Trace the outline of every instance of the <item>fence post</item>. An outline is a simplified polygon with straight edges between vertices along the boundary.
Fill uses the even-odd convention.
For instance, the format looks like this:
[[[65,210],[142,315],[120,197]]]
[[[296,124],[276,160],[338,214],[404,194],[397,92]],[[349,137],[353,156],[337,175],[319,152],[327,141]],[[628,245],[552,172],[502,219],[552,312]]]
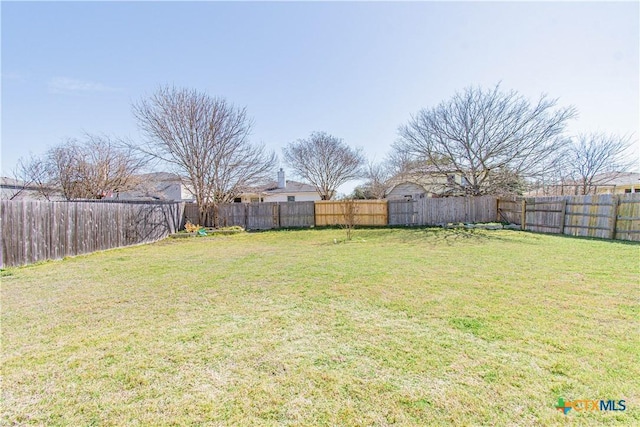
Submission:
[[[560,229],[560,234],[564,234],[565,219],[566,213],[566,209],[567,201],[565,198],[562,202],[561,214],[559,227]]]
[[[389,211],[389,207],[388,200],[385,200],[385,205],[384,203],[385,209],[385,214],[386,216],[385,221],[385,225],[388,226],[389,226],[389,217],[390,219]]]
[[[281,202],[277,202],[277,227],[278,229],[281,228],[282,219],[281,212]]]
[[[522,208],[521,215],[521,230],[526,230],[526,199],[523,199],[521,205],[521,210]]]
[[[620,197],[614,194],[613,196],[612,194],[612,206],[611,208],[612,214],[610,222],[611,224],[610,239],[615,239],[616,233],[617,224],[618,210],[620,203]]]

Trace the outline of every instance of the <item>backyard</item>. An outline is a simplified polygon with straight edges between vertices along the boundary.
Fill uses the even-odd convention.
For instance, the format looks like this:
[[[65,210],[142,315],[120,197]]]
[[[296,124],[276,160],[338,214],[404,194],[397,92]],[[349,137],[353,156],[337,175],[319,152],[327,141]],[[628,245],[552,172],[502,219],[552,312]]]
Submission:
[[[199,238],[174,239],[2,271],[2,423],[24,425],[567,425],[640,425],[639,315],[640,244],[506,231],[415,228],[395,229],[355,229],[353,240],[345,243],[343,229],[262,232]],[[561,412],[554,408],[561,396],[566,400],[626,400],[626,411]]]

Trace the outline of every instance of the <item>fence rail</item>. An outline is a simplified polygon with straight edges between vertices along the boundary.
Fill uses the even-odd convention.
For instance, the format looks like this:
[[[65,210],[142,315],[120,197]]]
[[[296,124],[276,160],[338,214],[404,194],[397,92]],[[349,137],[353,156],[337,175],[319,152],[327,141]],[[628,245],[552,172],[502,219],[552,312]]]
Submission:
[[[54,259],[118,247],[150,242],[159,240],[180,229],[183,216],[183,203],[133,203],[80,201],[76,202],[18,201],[1,200],[0,225],[2,232],[1,257],[2,267],[23,265],[45,260]]]

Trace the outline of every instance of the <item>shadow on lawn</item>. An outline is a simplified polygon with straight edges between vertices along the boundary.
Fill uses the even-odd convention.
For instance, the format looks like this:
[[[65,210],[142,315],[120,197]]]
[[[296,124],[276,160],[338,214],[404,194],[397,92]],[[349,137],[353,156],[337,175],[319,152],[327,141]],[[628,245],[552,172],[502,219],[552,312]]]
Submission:
[[[393,233],[390,237],[394,237],[399,241],[405,243],[411,243],[419,241],[425,241],[434,244],[445,244],[450,245],[463,242],[485,242],[492,241],[509,240],[490,231],[474,229],[461,228],[443,228],[439,227],[421,228],[415,228],[403,227],[389,230]]]
[[[455,228],[447,229],[439,227],[399,227],[359,227],[354,230],[354,236],[352,241],[348,243],[376,242],[385,241],[399,243],[405,243],[412,244],[421,242],[436,245],[442,244],[451,245],[459,243],[468,242],[509,241],[508,237],[501,236],[494,234],[490,231],[459,228]],[[342,241],[340,238],[338,243],[347,243]],[[321,244],[330,244],[324,242]]]
[[[434,244],[444,243],[449,245],[454,243],[467,242],[512,241],[515,236],[519,235],[518,243],[523,244],[535,245],[546,236],[552,236],[564,239],[573,239],[603,242],[623,245],[640,246],[640,242],[635,241],[613,240],[599,238],[575,236],[551,233],[536,233],[528,231],[511,230],[489,230],[460,227],[446,228],[441,227],[407,226],[364,226],[355,228],[353,243],[369,240],[389,239],[405,243],[413,243],[419,241],[428,241]],[[312,228],[288,228],[265,230],[249,230],[253,233],[269,233],[305,231],[342,230],[339,226],[325,226]],[[322,242],[321,244],[333,244],[333,242]],[[505,231],[510,234],[499,233]],[[338,240],[343,243],[342,239]]]
[[[492,230],[468,229],[462,227],[458,228],[396,226],[392,227],[384,226],[363,226],[355,228],[354,233],[353,240],[348,242],[343,238],[339,238],[334,241],[329,241],[318,243],[320,245],[328,245],[338,243],[357,243],[378,241],[385,240],[403,243],[409,243],[428,242],[435,245],[444,243],[450,245],[462,242],[473,242],[504,241],[511,240],[507,237],[496,235]],[[313,232],[320,232],[324,230],[343,230],[338,226],[327,226],[323,227],[300,229],[256,230],[251,232],[257,233],[264,232],[283,232],[301,230],[305,230]]]

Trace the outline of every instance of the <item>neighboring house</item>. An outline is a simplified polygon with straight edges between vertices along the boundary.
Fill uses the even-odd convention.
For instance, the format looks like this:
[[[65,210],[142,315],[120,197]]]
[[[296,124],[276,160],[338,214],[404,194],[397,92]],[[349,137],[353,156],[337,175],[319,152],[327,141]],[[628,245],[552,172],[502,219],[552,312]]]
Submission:
[[[640,173],[630,172],[611,172],[600,174],[595,176],[589,190],[589,194],[617,194],[640,193]],[[568,181],[562,184],[543,185],[525,194],[527,196],[546,196],[569,195],[581,195],[583,192],[583,186],[580,181]]]
[[[110,194],[105,198],[117,200],[175,201],[194,202],[195,198],[177,175],[165,172],[157,172],[138,176],[140,182],[133,190]],[[274,181],[263,186],[253,188],[236,197],[234,202],[250,203],[257,202],[315,201],[321,199],[313,186],[295,181],[285,180],[283,169],[278,172],[278,181]]]
[[[397,175],[390,180],[390,184],[386,193],[385,198],[389,200],[410,200],[428,197],[438,197],[464,195],[464,192],[460,188],[467,180],[459,172],[453,171],[441,171],[431,166],[425,166]]]
[[[23,181],[7,177],[0,177],[0,199],[5,200],[46,200],[37,186],[23,183]],[[54,190],[49,188],[49,200],[63,200],[59,193]]]
[[[320,196],[314,187],[308,184],[289,180],[285,180],[285,172],[281,168],[278,174],[278,180],[261,187],[254,188],[243,193],[234,200],[234,202],[250,203],[269,202],[283,202],[306,201],[316,201],[321,200]]]
[[[152,173],[144,174],[138,176],[139,184],[136,185],[134,189],[127,191],[109,194],[105,199],[123,200],[164,201],[180,201],[191,202],[195,200],[193,196],[184,185],[179,176],[166,172],[156,172]]]

